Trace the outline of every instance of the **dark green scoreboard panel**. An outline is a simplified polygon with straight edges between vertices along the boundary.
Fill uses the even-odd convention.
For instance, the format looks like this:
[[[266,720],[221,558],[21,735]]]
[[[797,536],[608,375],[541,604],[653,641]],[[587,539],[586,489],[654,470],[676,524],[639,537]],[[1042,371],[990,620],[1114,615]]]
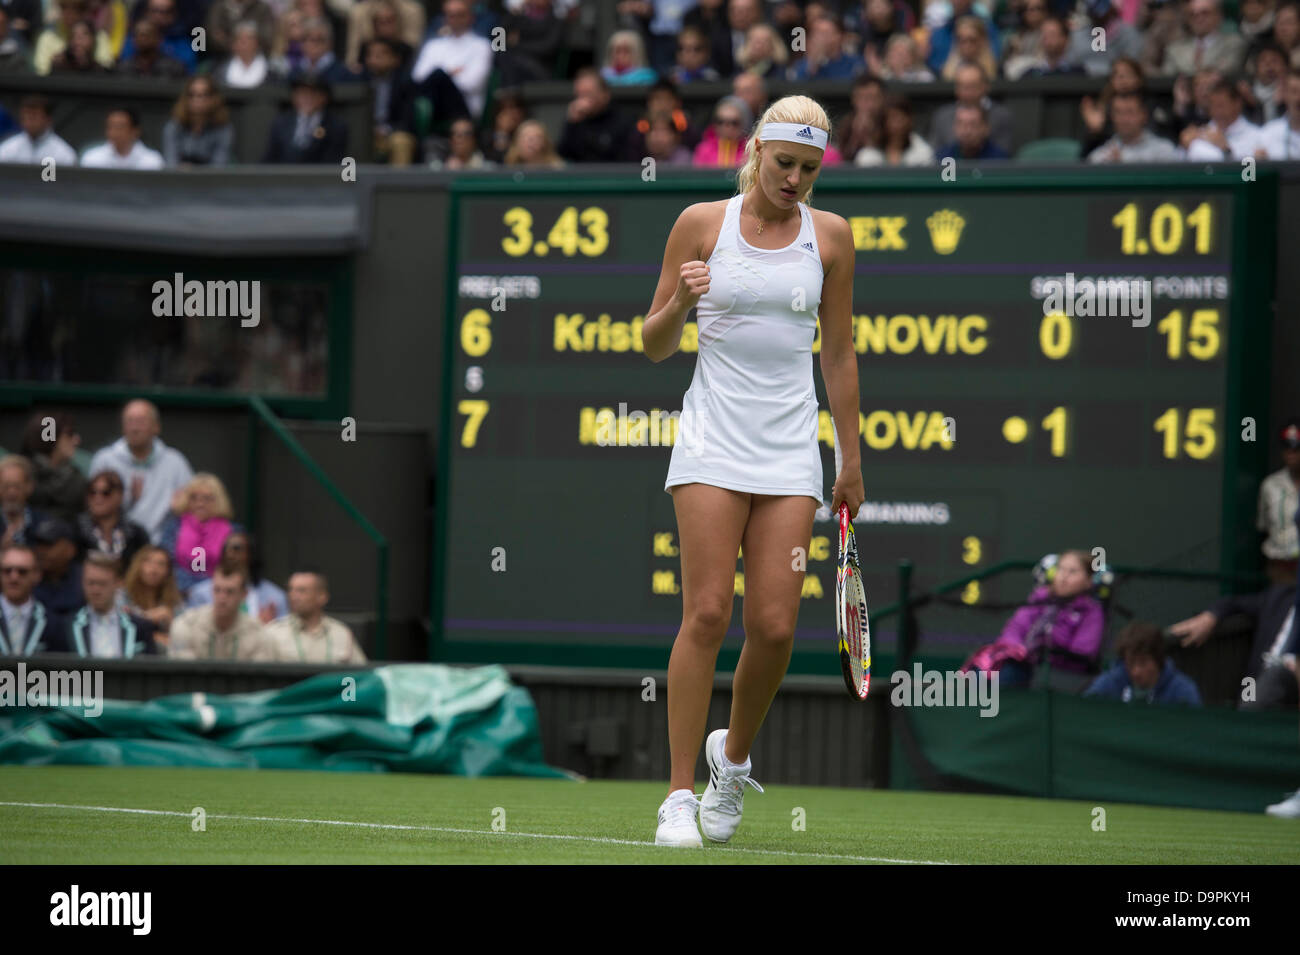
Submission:
[[[848,219],[855,235],[854,343],[859,357],[861,458],[868,501],[856,523],[872,605],[895,600],[897,560],[912,558],[919,588],[968,574],[1005,558],[1034,558],[1058,548],[1104,548],[1111,563],[1247,570],[1258,444],[1242,444],[1240,418],[1265,415],[1270,287],[1257,287],[1271,270],[1272,234],[1256,231],[1267,216],[1266,184],[1197,169],[1183,176],[1099,175],[941,184],[937,175],[905,184],[819,183],[813,203]],[[691,313],[677,354],[655,365],[641,352],[640,327],[653,297],[667,234],[680,211],[691,202],[728,198],[725,185],[570,180],[543,184],[470,183],[457,190],[452,217],[455,288],[448,290],[444,439],[435,581],[443,657],[616,662],[671,645],[681,619],[680,560],[672,498],[663,489],[679,409],[696,361],[696,325]],[[796,653],[822,649],[833,631],[834,525],[819,512],[808,561]],[[1150,282],[1148,325],[1136,327],[1130,314],[1087,314],[1085,280]],[[826,500],[834,478],[829,407],[815,360]],[[1043,295],[1072,275],[1071,315],[1044,308]],[[973,583],[959,596],[969,605],[1023,594],[1023,580],[1002,594]],[[740,641],[742,600],[736,600],[729,646]],[[737,560],[736,591],[744,594],[743,562]]]

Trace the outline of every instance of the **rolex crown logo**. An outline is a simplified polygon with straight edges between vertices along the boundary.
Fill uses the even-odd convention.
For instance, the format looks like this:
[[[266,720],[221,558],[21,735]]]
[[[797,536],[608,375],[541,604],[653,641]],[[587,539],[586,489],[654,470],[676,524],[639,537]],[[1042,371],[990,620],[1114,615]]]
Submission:
[[[941,255],[947,255],[952,253],[958,245],[965,222],[964,218],[957,212],[948,209],[944,209],[936,212],[927,218],[926,223],[930,233],[932,244],[936,252]]]

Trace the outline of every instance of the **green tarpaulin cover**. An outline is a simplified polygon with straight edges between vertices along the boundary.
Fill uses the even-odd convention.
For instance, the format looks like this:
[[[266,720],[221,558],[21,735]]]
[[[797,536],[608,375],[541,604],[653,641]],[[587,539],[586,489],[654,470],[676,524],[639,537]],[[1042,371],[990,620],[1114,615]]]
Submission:
[[[464,775],[572,776],[544,762],[535,708],[526,689],[512,685],[503,667],[455,668],[433,664],[405,664],[317,675],[283,689],[223,696],[191,692],[144,702],[104,701],[102,714],[87,717],[85,706],[0,708],[0,763],[35,765],[69,764],[423,772]]]

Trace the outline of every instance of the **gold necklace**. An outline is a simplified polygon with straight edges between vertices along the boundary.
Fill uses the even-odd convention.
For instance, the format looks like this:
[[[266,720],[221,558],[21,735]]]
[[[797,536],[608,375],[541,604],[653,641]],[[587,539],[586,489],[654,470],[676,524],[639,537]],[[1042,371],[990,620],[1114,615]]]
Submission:
[[[757,231],[757,234],[762,234],[765,226],[765,222],[754,210],[752,200],[750,213],[755,217],[759,224]]]

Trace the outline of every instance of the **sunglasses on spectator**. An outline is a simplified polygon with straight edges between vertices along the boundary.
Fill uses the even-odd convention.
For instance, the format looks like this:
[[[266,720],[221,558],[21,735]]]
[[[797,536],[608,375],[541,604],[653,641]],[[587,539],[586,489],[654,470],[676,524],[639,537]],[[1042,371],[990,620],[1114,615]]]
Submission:
[[[1,568],[0,569],[0,574],[11,574],[21,576],[26,576],[32,572],[32,568],[16,566],[6,566]]]

